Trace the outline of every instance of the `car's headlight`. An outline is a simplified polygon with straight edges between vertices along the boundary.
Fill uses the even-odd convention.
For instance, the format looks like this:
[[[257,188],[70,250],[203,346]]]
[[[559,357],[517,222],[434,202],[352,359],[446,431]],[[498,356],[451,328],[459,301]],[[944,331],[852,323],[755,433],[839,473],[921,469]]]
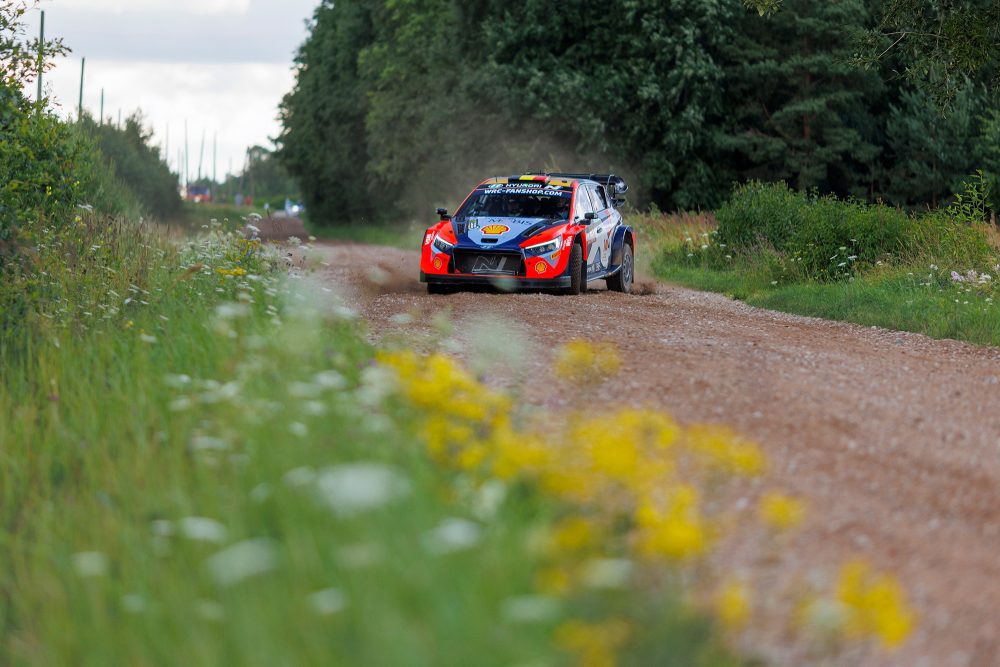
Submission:
[[[559,249],[561,245],[561,241],[557,238],[546,242],[525,247],[524,250],[527,256],[537,256],[549,254]]]
[[[450,252],[455,245],[446,241],[439,236],[437,236],[433,243],[434,248],[441,252]]]

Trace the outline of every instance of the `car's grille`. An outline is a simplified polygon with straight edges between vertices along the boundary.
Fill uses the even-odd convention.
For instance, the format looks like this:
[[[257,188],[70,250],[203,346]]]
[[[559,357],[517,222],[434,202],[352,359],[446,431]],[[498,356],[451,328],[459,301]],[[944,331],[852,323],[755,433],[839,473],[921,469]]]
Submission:
[[[454,264],[458,273],[473,274],[502,275],[524,275],[523,257],[518,253],[483,252],[455,249],[454,254]]]

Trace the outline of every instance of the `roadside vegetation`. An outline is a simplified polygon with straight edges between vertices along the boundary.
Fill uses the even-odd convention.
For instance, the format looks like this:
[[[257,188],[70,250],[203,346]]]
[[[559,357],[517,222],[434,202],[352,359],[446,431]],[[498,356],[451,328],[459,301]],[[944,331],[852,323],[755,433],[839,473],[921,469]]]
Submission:
[[[152,206],[144,188],[120,174],[91,128],[65,124],[21,94],[25,81],[15,76],[2,80],[0,236],[0,650],[2,664],[415,664],[746,665],[751,661],[736,650],[758,623],[781,623],[806,658],[823,659],[843,651],[891,650],[905,641],[917,621],[900,583],[858,561],[830,569],[776,603],[773,587],[708,568],[711,553],[739,525],[756,524],[767,537],[763,549],[788,549],[787,537],[808,516],[805,504],[763,483],[766,462],[755,444],[718,425],[680,425],[661,412],[628,409],[601,414],[547,414],[485,384],[447,355],[447,326],[421,350],[372,345],[360,317],[291,261],[301,241],[273,248],[217,219],[185,238],[169,238],[140,216]],[[570,387],[586,378],[615,376],[619,362],[611,346],[573,340],[557,350],[552,374]],[[17,40],[20,5],[0,2],[0,48],[22,74],[31,70],[32,53]],[[126,127],[130,155],[158,159],[141,127]],[[734,509],[721,499],[732,490],[747,489],[753,503]],[[616,426],[612,447],[602,435],[608,422]],[[145,182],[167,182],[158,167]]]
[[[934,211],[913,213],[887,206],[799,193],[782,184],[752,183],[736,188],[730,200],[711,216],[643,216],[637,222],[658,244],[652,267],[657,276],[683,285],[722,292],[760,307],[986,344],[1000,344],[1000,282],[1000,245],[995,227],[989,223],[989,185],[981,174],[970,179],[951,205]]]

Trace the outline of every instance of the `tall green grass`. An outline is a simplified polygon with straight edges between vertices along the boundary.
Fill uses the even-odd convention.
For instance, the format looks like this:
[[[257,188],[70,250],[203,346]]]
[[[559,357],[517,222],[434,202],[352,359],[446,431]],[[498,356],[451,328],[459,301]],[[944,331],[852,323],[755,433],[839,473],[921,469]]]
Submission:
[[[36,298],[22,326],[0,331],[0,644],[0,663],[27,665],[217,665],[221,664],[470,665],[563,664],[567,659],[551,637],[564,618],[625,612],[640,622],[626,655],[633,664],[737,665],[719,648],[711,625],[682,608],[676,590],[657,585],[643,591],[590,591],[574,598],[538,598],[537,578],[547,559],[539,544],[560,509],[527,486],[487,487],[433,464],[391,394],[391,382],[371,363],[374,352],[357,317],[303,277],[285,275],[282,263],[255,245],[217,231],[176,248],[135,227],[111,229],[87,220],[59,242],[74,249],[62,271],[39,281],[48,298]]]

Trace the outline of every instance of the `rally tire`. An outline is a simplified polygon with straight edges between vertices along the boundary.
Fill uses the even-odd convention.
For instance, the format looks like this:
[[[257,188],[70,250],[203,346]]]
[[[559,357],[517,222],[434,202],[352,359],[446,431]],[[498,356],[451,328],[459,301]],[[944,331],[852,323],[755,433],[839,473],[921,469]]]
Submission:
[[[571,280],[570,286],[563,289],[562,293],[568,295],[579,295],[585,288],[585,279],[584,274],[586,268],[583,262],[583,251],[581,243],[574,243],[571,250],[567,270]]]
[[[607,279],[607,285],[609,290],[621,292],[627,294],[631,292],[634,279],[634,257],[631,244],[626,241],[623,245],[621,266],[618,272]]]

